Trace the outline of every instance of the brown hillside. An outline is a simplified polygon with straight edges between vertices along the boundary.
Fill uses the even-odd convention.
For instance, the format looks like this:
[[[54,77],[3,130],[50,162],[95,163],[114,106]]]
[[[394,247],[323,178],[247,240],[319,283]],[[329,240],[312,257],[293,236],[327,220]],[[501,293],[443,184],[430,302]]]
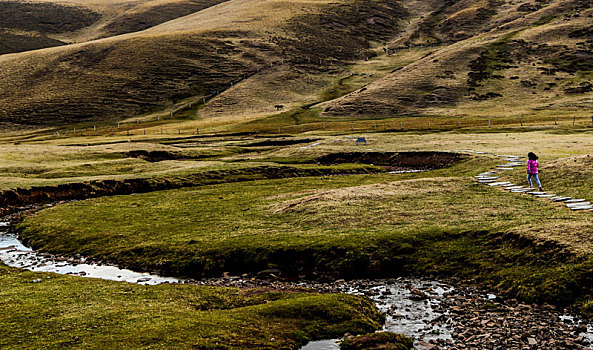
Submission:
[[[57,46],[66,44],[64,42],[47,37],[47,36],[31,34],[16,34],[9,32],[0,30],[0,54],[13,53]]]
[[[83,42],[99,38],[140,31],[171,20],[188,15],[217,4],[226,0],[73,0],[66,3],[56,0],[16,1],[12,0],[0,0],[0,30],[3,34],[0,54],[26,51],[77,42]]]
[[[93,24],[101,18],[101,14],[81,6],[75,6],[46,2],[10,1],[0,0],[0,54],[20,52],[62,45],[66,43],[55,37],[63,34],[78,31]]]
[[[171,20],[191,14],[225,1],[227,0],[178,0],[174,1],[151,1],[139,5],[119,15],[112,19],[105,25],[101,29],[101,37],[107,37],[122,34],[140,31],[167,22]]]
[[[517,115],[582,113],[584,108],[593,109],[593,53],[591,23],[593,15],[592,3],[585,1],[565,1],[506,3],[499,1],[490,18],[498,25],[490,30],[491,24],[486,24],[479,35],[442,47],[434,53],[365,87],[364,91],[358,91],[337,100],[324,104],[325,116],[355,117],[366,116],[384,116],[426,114],[463,116],[468,115],[495,117]],[[513,12],[507,9],[513,5]]]
[[[100,18],[100,14],[83,7],[64,5],[55,3],[43,2],[34,2],[10,1],[2,0],[0,3],[0,27],[7,29],[37,32],[48,34],[53,34],[76,31],[90,25]]]
[[[208,95],[228,89],[233,84],[281,64],[299,66],[314,73],[324,69],[329,63],[336,64],[372,56],[370,40],[386,40],[398,30],[398,21],[407,14],[399,2],[388,0],[363,1],[355,0],[340,3],[295,1],[232,0],[191,15],[154,27],[145,31],[92,42],[0,57],[0,101],[3,106],[2,119],[12,122],[41,125],[87,120],[96,121],[126,117],[154,110],[188,97]]]

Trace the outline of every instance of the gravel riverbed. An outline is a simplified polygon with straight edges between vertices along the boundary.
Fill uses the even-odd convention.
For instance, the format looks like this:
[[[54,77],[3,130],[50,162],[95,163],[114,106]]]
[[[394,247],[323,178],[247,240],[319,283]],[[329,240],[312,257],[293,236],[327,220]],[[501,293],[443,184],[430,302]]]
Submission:
[[[408,335],[416,339],[415,347],[419,349],[591,349],[590,345],[593,340],[593,325],[570,314],[570,310],[546,304],[540,305],[522,303],[514,299],[504,299],[458,282],[446,283],[432,279],[409,278],[371,280],[337,281],[330,283],[304,282],[286,282],[243,278],[228,276],[224,278],[200,280],[198,284],[255,288],[267,288],[277,290],[313,290],[325,293],[347,293],[365,295],[375,301],[379,309],[386,314],[385,330]],[[339,349],[338,339],[310,342],[302,350],[324,350]]]

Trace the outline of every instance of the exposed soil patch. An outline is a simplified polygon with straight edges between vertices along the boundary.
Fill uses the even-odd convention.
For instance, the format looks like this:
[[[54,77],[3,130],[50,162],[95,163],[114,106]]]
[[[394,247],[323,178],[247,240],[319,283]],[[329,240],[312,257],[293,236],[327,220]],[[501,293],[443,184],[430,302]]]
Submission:
[[[158,162],[168,160],[192,160],[206,158],[207,156],[205,155],[189,156],[185,154],[175,152],[161,151],[132,150],[126,153],[126,156],[130,158],[136,158],[145,160],[149,162]]]
[[[254,147],[277,146],[285,146],[299,144],[309,143],[317,141],[321,139],[311,138],[306,138],[302,139],[270,139],[251,143],[244,146]]]
[[[389,170],[403,170],[407,169],[426,170],[431,170],[444,168],[452,165],[463,159],[464,155],[448,152],[348,152],[346,153],[334,153],[323,156],[317,159],[318,163],[325,165],[329,165],[347,163],[355,163],[368,164],[386,167]]]

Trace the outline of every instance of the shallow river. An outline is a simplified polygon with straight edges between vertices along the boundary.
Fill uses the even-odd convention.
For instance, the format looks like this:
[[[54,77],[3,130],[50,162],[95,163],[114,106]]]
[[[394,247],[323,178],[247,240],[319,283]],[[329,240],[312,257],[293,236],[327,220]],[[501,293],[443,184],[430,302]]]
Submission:
[[[533,342],[541,345],[531,348],[552,349],[560,348],[587,349],[588,342],[593,342],[593,327],[559,309],[549,306],[524,305],[514,301],[503,301],[495,296],[466,288],[455,288],[439,281],[417,278],[374,280],[336,281],[332,283],[298,282],[286,282],[258,280],[244,280],[238,277],[198,280],[198,284],[220,285],[238,287],[272,286],[279,289],[308,288],[324,292],[334,292],[364,295],[372,299],[386,316],[385,330],[408,335],[416,339],[415,347],[419,349],[431,349],[442,348],[461,349],[520,348]],[[0,222],[0,260],[8,265],[33,271],[50,272],[86,277],[153,285],[164,283],[183,283],[187,281],[145,273],[140,273],[112,266],[86,263],[84,258],[76,259],[56,257],[48,254],[40,254],[23,245],[14,233],[9,232],[9,222]],[[305,350],[322,350],[339,349],[338,340],[313,341],[302,348]],[[555,347],[564,342],[569,345]],[[477,344],[474,346],[466,346],[461,344]],[[513,338],[519,332],[520,337]],[[543,320],[546,327],[541,326]]]
[[[9,266],[21,268],[33,271],[45,272],[49,272],[95,278],[144,284],[155,284],[179,282],[177,278],[163,277],[146,273],[140,273],[114,266],[93,264],[86,264],[84,258],[76,259],[72,259],[58,258],[50,255],[40,254],[25,246],[20,242],[15,234],[8,231],[9,222],[0,222],[0,260]]]

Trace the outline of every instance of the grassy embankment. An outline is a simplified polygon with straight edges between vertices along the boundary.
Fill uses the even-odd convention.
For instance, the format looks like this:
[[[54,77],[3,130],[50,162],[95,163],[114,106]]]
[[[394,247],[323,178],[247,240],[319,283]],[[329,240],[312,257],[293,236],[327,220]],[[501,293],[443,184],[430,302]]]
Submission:
[[[480,158],[430,173],[401,175],[370,175],[347,177],[316,177],[223,184],[147,194],[96,199],[60,206],[27,219],[24,225],[27,237],[45,249],[74,254],[79,253],[142,268],[194,274],[203,270],[216,275],[226,269],[237,272],[279,265],[287,273],[360,275],[365,276],[413,273],[439,273],[474,278],[512,296],[563,303],[584,300],[591,268],[588,250],[578,252],[571,243],[562,248],[556,246],[567,238],[560,237],[540,246],[515,238],[530,231],[536,239],[543,226],[561,228],[579,222],[587,225],[587,216],[563,210],[552,204],[525,196],[514,196],[471,183],[467,178],[501,161]],[[4,311],[2,334],[11,334],[10,345],[31,337],[41,346],[60,347],[71,341],[72,347],[119,339],[95,331],[103,326],[126,337],[129,347],[165,346],[189,347],[218,340],[221,346],[239,346],[228,339],[263,344],[274,336],[277,344],[301,341],[317,328],[319,337],[338,335],[346,329],[355,333],[371,327],[367,315],[373,314],[368,305],[353,313],[349,305],[357,305],[358,299],[336,304],[334,295],[311,303],[295,296],[270,322],[249,307],[197,315],[187,307],[190,299],[201,305],[221,305],[210,293],[190,286],[146,287],[28,272],[3,267],[2,276]],[[205,169],[248,168],[273,161],[299,163],[329,152],[361,150],[338,136],[323,136],[320,145],[302,150],[299,144],[285,147],[248,147],[249,152],[228,151],[240,144],[248,145],[258,140],[209,139],[203,144],[181,139],[177,146],[142,143],[127,143],[61,146],[57,143],[3,145],[2,156],[8,175],[2,186],[22,187],[27,185],[128,177],[173,178],[179,174],[198,174]],[[374,150],[475,150],[523,154],[532,149],[546,156],[546,160],[593,152],[588,133],[562,135],[543,131],[525,133],[458,133],[367,135]],[[213,158],[207,161],[179,160],[152,163],[124,157],[125,152],[138,149],[156,150],[197,155],[212,152]],[[327,328],[320,318],[309,324],[299,316],[305,311],[334,318],[336,308],[348,312],[342,318],[370,326]],[[166,334],[155,334],[154,315],[173,318]],[[249,334],[236,319],[246,320],[258,331]],[[33,175],[30,170],[12,171],[20,166],[32,170],[35,164],[45,170]],[[274,301],[256,307],[276,309]],[[122,169],[119,162],[132,162],[134,166]],[[212,294],[227,295],[229,290],[213,290]],[[24,283],[41,277],[43,283]],[[510,239],[503,238],[506,232],[512,233]],[[118,317],[127,322],[109,321]],[[78,139],[82,145],[91,139]],[[99,174],[97,164],[105,167]]]
[[[36,273],[15,269],[0,265],[0,320],[0,348],[30,348],[63,349],[98,348],[127,349],[134,348],[179,349],[199,348],[204,349],[262,349],[295,348],[311,339],[342,336],[345,332],[360,333],[378,328],[384,319],[369,301],[360,297],[341,295],[320,295],[312,293],[291,293],[266,290],[240,290],[232,288],[201,287],[193,285],[172,285],[146,286],[44,273]]]
[[[463,162],[451,168],[421,174],[307,178],[257,181],[237,185],[225,184],[131,196],[118,196],[71,203],[40,212],[20,225],[23,237],[37,247],[54,253],[81,254],[147,270],[160,270],[183,275],[217,275],[225,271],[240,273],[276,266],[291,275],[363,277],[399,275],[409,273],[438,273],[478,279],[503,293],[532,301],[545,301],[566,304],[587,296],[592,261],[589,253],[575,251],[561,241],[527,242],[520,233],[530,227],[536,241],[538,224],[560,227],[575,221],[591,221],[588,217],[558,208],[553,204],[526,196],[513,196],[482,185],[474,184],[466,176],[501,161],[494,159],[488,162],[478,159]]]

